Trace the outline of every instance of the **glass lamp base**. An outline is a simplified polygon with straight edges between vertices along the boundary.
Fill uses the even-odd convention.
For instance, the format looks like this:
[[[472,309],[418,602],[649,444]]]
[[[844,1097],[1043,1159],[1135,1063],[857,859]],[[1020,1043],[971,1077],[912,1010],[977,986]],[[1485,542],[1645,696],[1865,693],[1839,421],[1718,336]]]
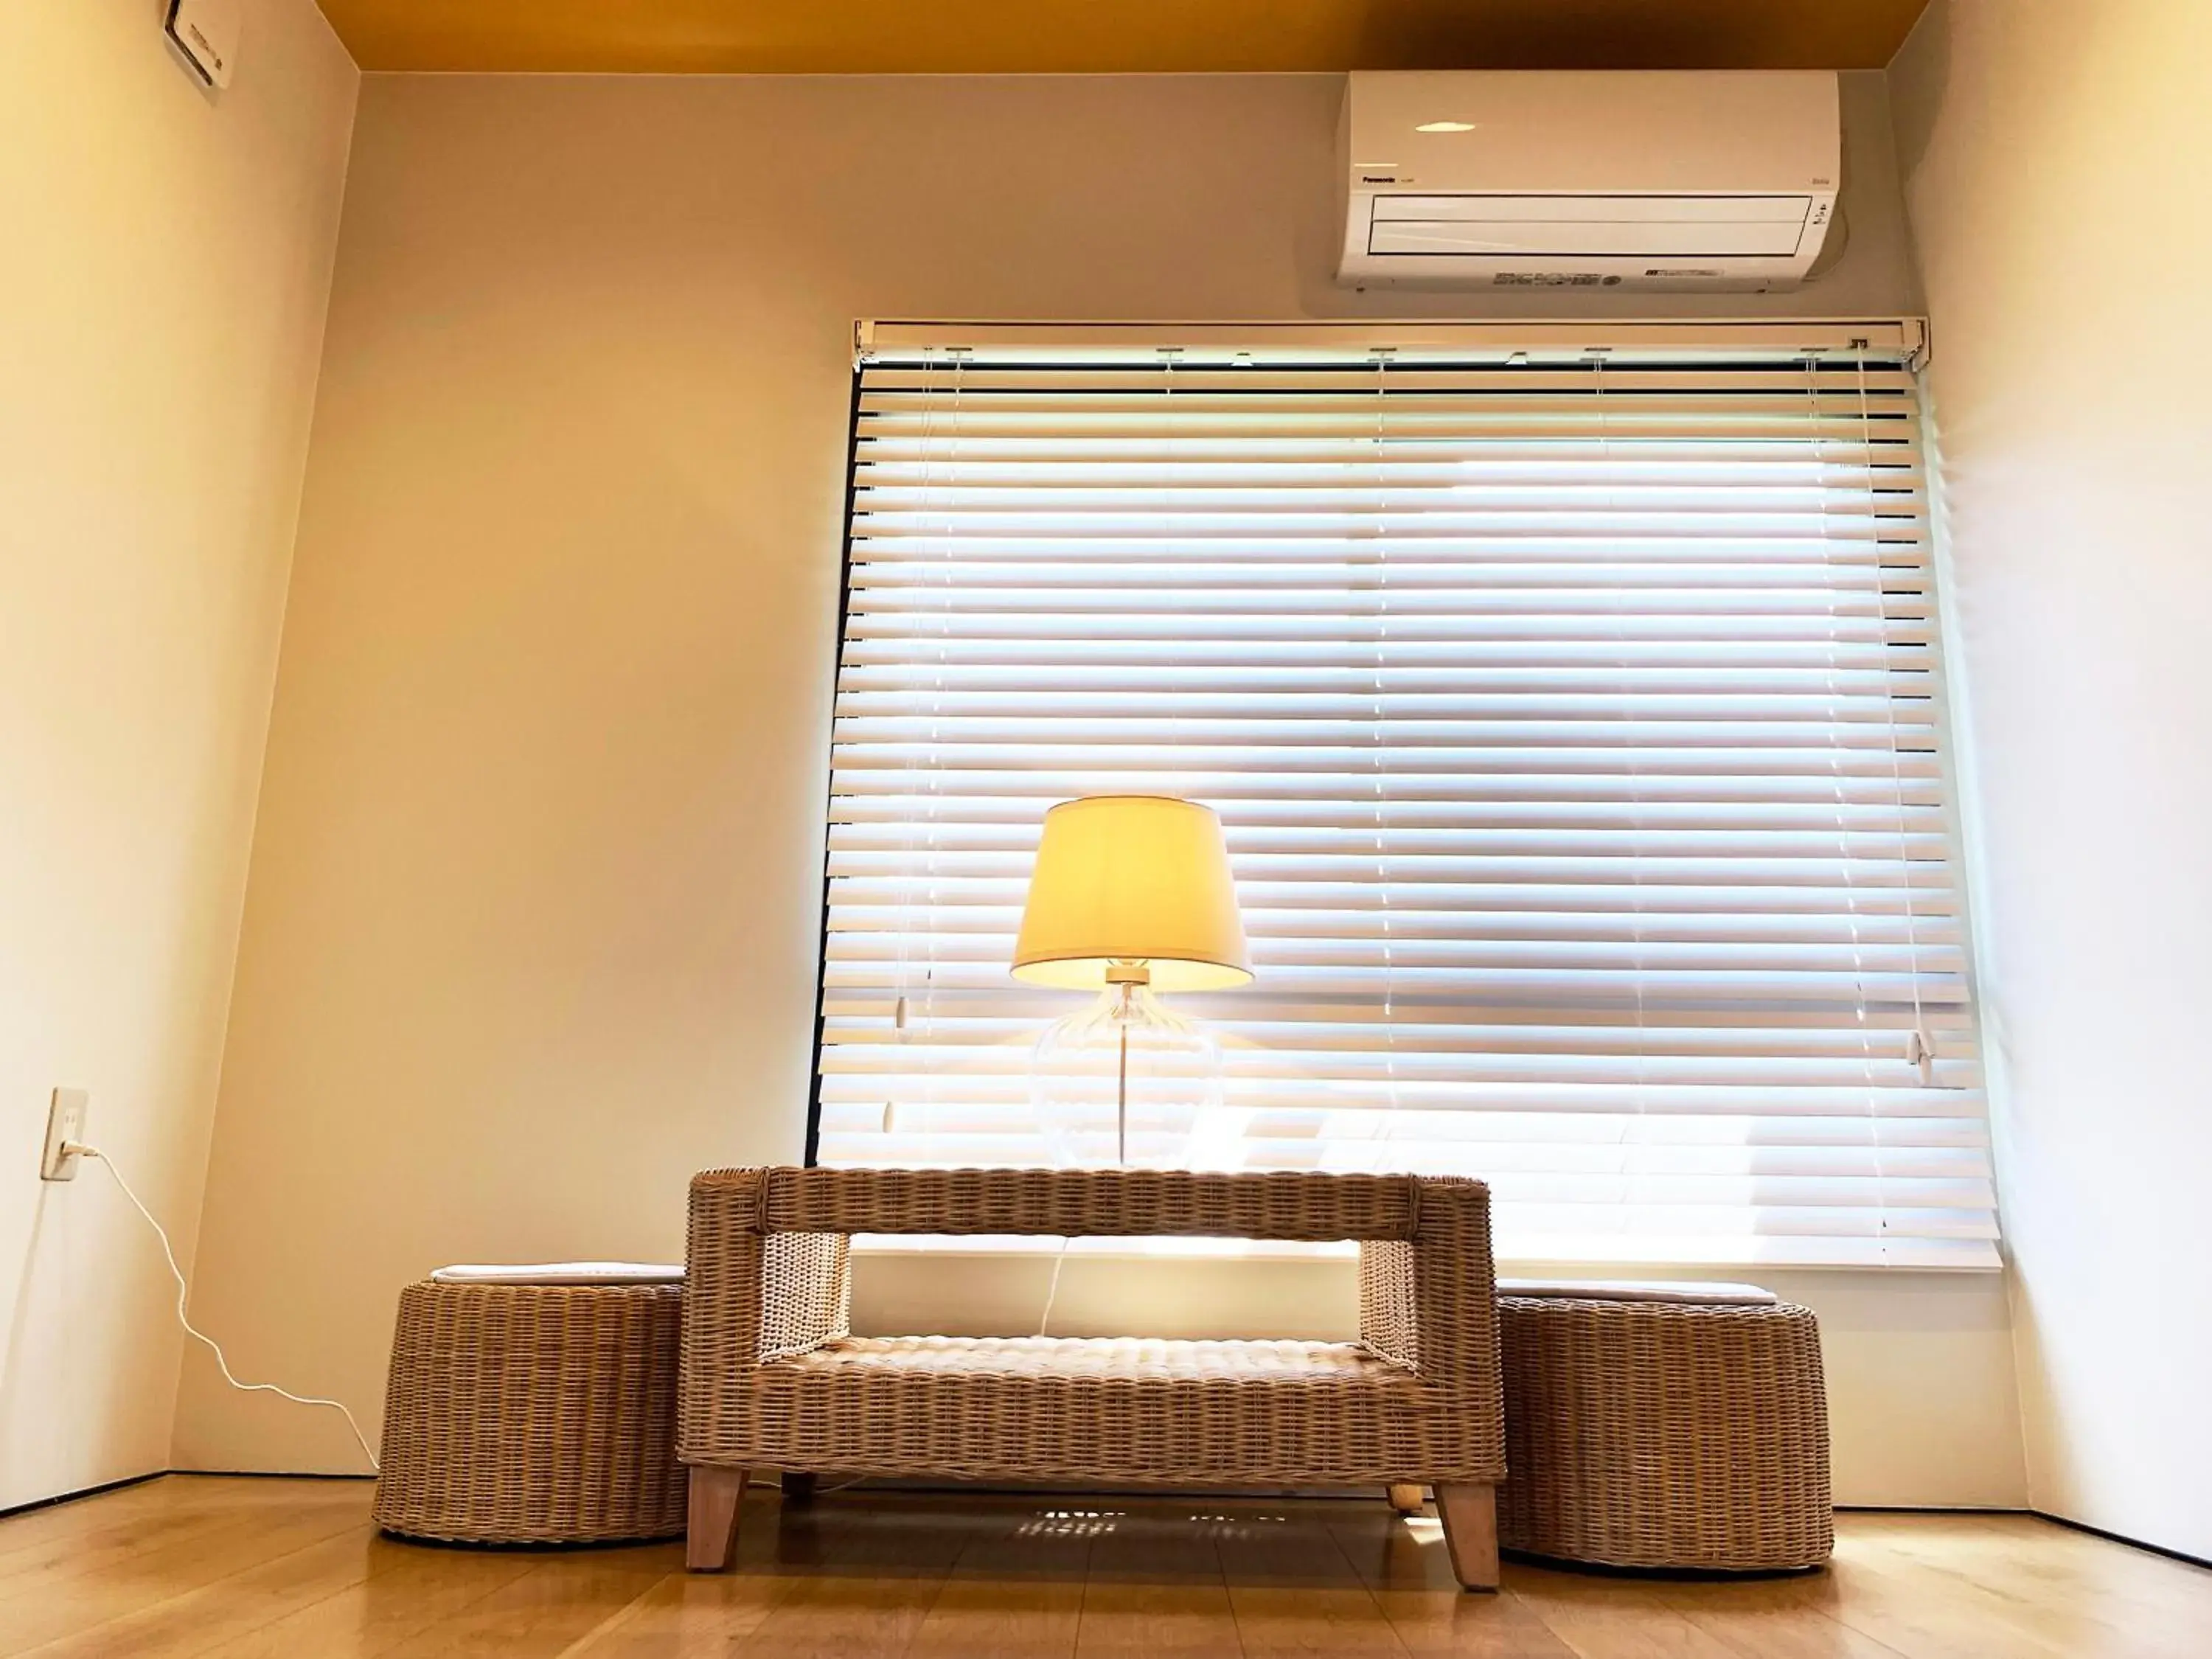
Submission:
[[[1055,1160],[1064,1167],[1192,1167],[1193,1152],[1223,1107],[1220,1045],[1209,1030],[1168,1010],[1142,985],[1111,986],[1087,1007],[1049,1025],[1033,1049],[1030,1091],[1039,1128]]]

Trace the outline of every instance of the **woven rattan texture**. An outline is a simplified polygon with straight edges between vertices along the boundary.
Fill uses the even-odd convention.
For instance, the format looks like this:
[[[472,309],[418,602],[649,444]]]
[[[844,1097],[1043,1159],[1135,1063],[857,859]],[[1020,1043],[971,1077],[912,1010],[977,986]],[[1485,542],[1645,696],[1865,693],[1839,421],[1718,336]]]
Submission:
[[[692,1185],[679,1444],[686,1462],[981,1479],[1060,1478],[1179,1484],[1495,1482],[1504,1472],[1487,1191],[1479,1182],[1298,1173],[1212,1174],[1141,1171],[748,1170],[703,1174]],[[774,1241],[790,1227],[830,1231],[1035,1232],[1083,1235],[1199,1234],[1363,1241],[1361,1345],[1133,1342],[1123,1340],[853,1339],[845,1334],[843,1273],[794,1272]],[[787,1334],[812,1327],[827,1334],[807,1352],[789,1352]]]
[[[586,1542],[673,1535],[684,1530],[686,1478],[673,1453],[682,1291],[677,1285],[575,1286],[422,1284],[402,1291],[391,1364],[374,1520],[389,1531],[433,1539],[486,1542]]]
[[[849,1328],[851,1283],[849,1237],[841,1233],[789,1232],[769,1234],[764,1240],[762,1356],[764,1359],[802,1354],[848,1334]]]
[[[1499,1300],[1510,1477],[1498,1495],[1499,1536],[1504,1547],[1557,1559],[1626,1567],[1753,1571],[1802,1568],[1826,1559],[1833,1545],[1828,1425],[1818,1326],[1810,1310],[1786,1304],[1724,1307],[1507,1297]]]
[[[1224,1173],[1143,1170],[852,1170],[786,1168],[776,1170],[763,1198],[756,1170],[717,1170],[697,1176],[696,1185],[755,1194],[758,1231],[772,1232],[1208,1236],[1304,1240],[1410,1238],[1415,1231],[1422,1185],[1408,1176],[1316,1176],[1303,1172]]]
[[[1419,1366],[1418,1340],[1419,1321],[1415,1290],[1415,1251],[1410,1241],[1370,1241],[1363,1243],[1360,1253],[1359,1334],[1361,1344],[1375,1355],[1411,1369]]]

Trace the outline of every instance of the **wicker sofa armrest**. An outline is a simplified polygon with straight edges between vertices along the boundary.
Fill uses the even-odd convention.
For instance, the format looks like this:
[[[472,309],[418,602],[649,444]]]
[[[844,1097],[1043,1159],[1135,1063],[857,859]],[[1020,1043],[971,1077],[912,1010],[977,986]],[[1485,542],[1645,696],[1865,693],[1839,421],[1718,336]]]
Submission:
[[[691,1186],[687,1236],[686,1292],[702,1314],[711,1309],[718,1360],[752,1363],[811,1349],[849,1333],[850,1291],[849,1240],[843,1233],[779,1230],[763,1233],[759,1224],[769,1170],[753,1169],[710,1172],[696,1178]]]
[[[850,1334],[849,1239],[842,1233],[762,1231],[769,1170],[751,1169],[708,1172],[694,1179],[690,1193],[686,1272],[679,1365],[678,1450],[688,1460],[711,1457],[715,1448],[726,1445],[752,1411],[757,1375],[763,1364],[811,1350]]]
[[[752,1227],[760,1233],[893,1233],[1068,1236],[1212,1236],[1273,1240],[1327,1241],[1413,1238],[1419,1212],[1419,1183],[1409,1176],[1279,1171],[1257,1176],[1156,1170],[905,1170],[782,1168],[710,1172],[694,1182],[695,1203],[702,1189],[719,1194],[733,1210],[753,1204]]]
[[[1502,1422],[1502,1384],[1488,1188],[1481,1182],[1462,1178],[1420,1178],[1417,1231],[1410,1242],[1363,1244],[1360,1277],[1360,1340],[1378,1356],[1413,1368],[1425,1383],[1491,1424]]]
[[[1414,1370],[1439,1386],[1485,1391],[1498,1375],[1494,1267],[1491,1253],[1487,1188],[1482,1182],[1456,1178],[1424,1178],[1421,1182],[1419,1231],[1413,1240],[1364,1242],[1360,1258],[1359,1337],[1363,1345],[1379,1357]]]

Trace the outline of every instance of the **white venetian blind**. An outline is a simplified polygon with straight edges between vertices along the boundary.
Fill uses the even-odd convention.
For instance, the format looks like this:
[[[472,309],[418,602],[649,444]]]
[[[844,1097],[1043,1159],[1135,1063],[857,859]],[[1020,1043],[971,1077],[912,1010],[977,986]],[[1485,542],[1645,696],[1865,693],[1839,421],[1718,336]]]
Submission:
[[[1069,364],[940,350],[866,363],[857,392],[848,597],[836,711],[816,1149],[829,1164],[1048,1163],[1029,1105],[1030,1045],[1079,999],[1017,985],[1007,967],[1042,811],[1054,801],[1095,792],[1165,792],[1213,805],[1224,822],[1253,948],[1254,984],[1176,1004],[1216,1025],[1250,1165],[1471,1173],[1493,1183],[1501,1253],[1520,1259],[1980,1266],[1996,1261],[1983,1082],[1942,754],[1942,669],[1914,386],[1905,368],[1865,353],[1452,362],[1351,354],[1288,366],[1153,349]]]

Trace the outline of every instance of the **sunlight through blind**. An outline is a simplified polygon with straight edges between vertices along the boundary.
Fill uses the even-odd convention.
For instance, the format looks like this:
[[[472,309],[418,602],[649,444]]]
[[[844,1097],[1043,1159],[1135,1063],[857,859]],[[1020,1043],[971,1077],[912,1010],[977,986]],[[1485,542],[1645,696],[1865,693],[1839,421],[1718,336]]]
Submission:
[[[865,365],[857,393],[847,606],[836,708],[817,1113],[818,1158],[833,1165],[1046,1164],[1028,1092],[1030,1043],[1073,1000],[1016,984],[1007,967],[1043,810],[1081,793],[1158,791],[1209,803],[1223,820],[1252,945],[1253,984],[1176,1004],[1215,1025],[1249,1166],[1470,1173],[1493,1183],[1500,1253],[1516,1259],[1989,1267],[1997,1258],[1983,1079],[1942,758],[1942,671],[1915,389],[1905,368],[1862,352],[1667,362],[1625,356],[1449,363],[1371,355],[1287,367],[1158,350],[1073,365],[922,350]]]

